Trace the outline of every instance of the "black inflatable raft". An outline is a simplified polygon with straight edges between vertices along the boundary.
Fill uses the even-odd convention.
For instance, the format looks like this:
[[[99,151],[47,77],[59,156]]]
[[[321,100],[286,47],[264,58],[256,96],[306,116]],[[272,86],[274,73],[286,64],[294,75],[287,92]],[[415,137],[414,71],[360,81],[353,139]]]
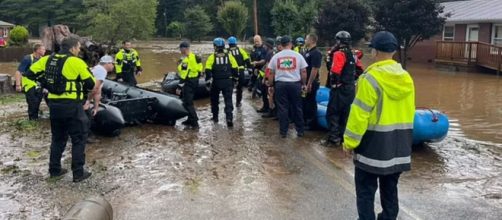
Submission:
[[[96,133],[101,135],[110,136],[117,136],[121,133],[121,129],[125,126],[126,123],[120,109],[116,107],[106,104],[100,104],[98,111],[94,117],[91,123],[91,129]]]
[[[132,123],[150,121],[156,123],[171,125],[174,125],[177,120],[188,115],[180,100],[177,96],[159,93],[157,92],[130,86],[109,80],[105,80],[103,85],[102,92],[104,98],[103,103],[117,107],[122,113],[126,123]]]

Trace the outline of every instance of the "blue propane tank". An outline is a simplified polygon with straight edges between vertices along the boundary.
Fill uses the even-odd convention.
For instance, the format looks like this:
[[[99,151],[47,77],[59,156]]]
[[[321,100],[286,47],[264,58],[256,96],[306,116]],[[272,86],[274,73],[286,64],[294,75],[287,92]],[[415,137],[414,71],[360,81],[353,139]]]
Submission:
[[[316,102],[319,103],[329,101],[330,89],[324,86],[321,86],[318,90],[316,96]]]
[[[426,109],[417,109],[415,113],[414,119],[413,140],[413,144],[420,144],[426,142],[438,142],[444,139],[447,135],[449,127],[449,121],[447,115],[441,112],[436,110]]]
[[[328,101],[324,101],[317,104],[317,121],[319,126],[325,129],[328,129],[328,125],[326,117]]]

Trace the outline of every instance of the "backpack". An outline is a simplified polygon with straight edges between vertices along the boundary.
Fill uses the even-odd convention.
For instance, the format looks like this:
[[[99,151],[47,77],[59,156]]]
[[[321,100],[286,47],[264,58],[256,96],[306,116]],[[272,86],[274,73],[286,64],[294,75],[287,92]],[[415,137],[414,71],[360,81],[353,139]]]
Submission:
[[[65,61],[71,56],[58,57],[51,55],[48,59],[46,64],[45,73],[43,79],[43,87],[47,89],[52,94],[60,95],[67,91],[66,87],[68,80],[63,75],[62,71]]]

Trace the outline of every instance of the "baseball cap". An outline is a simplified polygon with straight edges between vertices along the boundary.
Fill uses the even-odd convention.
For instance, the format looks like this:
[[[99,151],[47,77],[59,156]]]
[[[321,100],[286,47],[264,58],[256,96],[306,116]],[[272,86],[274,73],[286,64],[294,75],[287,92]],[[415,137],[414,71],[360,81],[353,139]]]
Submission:
[[[180,43],[179,48],[189,48],[190,46],[190,44],[188,42],[184,41]]]
[[[285,35],[286,36],[282,36],[280,40],[280,43],[284,45],[285,44],[287,44],[291,42],[291,38],[289,36]]]
[[[393,34],[387,31],[381,31],[376,33],[373,37],[369,46],[370,47],[375,49],[379,51],[391,53],[397,50],[399,45],[398,44],[397,40]]]
[[[102,57],[101,56],[99,63],[104,64],[111,63],[115,63],[114,59],[110,55],[106,55]]]

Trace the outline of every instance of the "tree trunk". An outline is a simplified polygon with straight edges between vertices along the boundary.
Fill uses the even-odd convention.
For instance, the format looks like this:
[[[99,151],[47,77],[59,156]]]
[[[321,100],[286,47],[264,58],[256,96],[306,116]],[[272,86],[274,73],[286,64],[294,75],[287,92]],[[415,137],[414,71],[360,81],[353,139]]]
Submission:
[[[11,76],[7,74],[4,74],[0,73],[0,94],[4,94],[12,92],[13,90],[11,78]]]

